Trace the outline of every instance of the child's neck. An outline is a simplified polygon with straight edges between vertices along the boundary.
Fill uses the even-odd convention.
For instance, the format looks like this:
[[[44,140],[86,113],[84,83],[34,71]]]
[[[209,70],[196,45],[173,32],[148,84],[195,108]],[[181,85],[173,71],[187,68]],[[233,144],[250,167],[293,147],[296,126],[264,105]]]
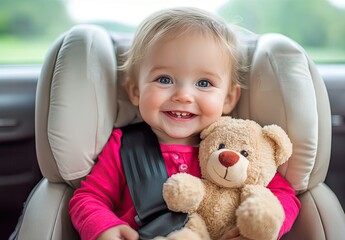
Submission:
[[[165,137],[163,138],[159,136],[157,136],[160,144],[174,144],[183,145],[194,146],[198,146],[200,141],[199,135],[195,135],[197,136],[190,136],[187,138],[173,138]]]

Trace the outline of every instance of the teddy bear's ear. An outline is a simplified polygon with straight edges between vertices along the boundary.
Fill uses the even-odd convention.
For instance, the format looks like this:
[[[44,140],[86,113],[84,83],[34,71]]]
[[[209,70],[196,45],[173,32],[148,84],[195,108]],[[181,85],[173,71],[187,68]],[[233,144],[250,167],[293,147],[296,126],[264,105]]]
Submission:
[[[276,144],[275,149],[275,158],[277,166],[281,165],[282,164],[287,161],[292,154],[292,144],[290,140],[290,139],[286,133],[282,128],[278,126],[273,124],[273,125],[264,126],[263,129],[263,135],[271,139]]]
[[[230,124],[230,122],[232,119],[232,117],[228,116],[222,116],[220,119],[213,123],[208,127],[201,132],[200,137],[202,140],[204,139],[217,128],[220,126],[225,126],[225,124]]]

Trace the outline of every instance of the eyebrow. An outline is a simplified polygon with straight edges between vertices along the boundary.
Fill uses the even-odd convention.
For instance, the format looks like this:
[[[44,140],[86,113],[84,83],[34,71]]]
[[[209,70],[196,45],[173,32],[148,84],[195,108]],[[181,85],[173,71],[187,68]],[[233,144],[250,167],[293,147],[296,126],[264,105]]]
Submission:
[[[224,80],[221,76],[220,74],[212,72],[212,71],[200,69],[197,69],[196,72],[198,75],[205,76],[205,78],[211,78],[216,80],[220,82],[224,82]],[[173,67],[166,65],[157,65],[152,67],[151,67],[149,71],[151,74],[155,72],[155,71],[159,71],[162,70],[167,71],[171,70],[172,72]]]
[[[223,78],[217,73],[215,73],[211,71],[206,71],[203,70],[198,72],[199,73],[202,75],[210,76],[211,77],[216,79],[220,81],[223,81]]]
[[[220,78],[221,78],[220,75],[211,71],[203,70],[197,70],[197,74],[198,73],[202,75],[206,75],[215,77]],[[160,70],[164,69],[163,70],[169,69],[167,70],[173,69],[173,67],[161,65],[157,65],[159,66],[155,66],[151,68],[150,67],[150,72]]]
[[[157,66],[152,66],[154,67],[150,68],[150,72],[153,72],[159,70],[167,70],[168,69],[169,70],[173,68],[169,66],[159,65]]]

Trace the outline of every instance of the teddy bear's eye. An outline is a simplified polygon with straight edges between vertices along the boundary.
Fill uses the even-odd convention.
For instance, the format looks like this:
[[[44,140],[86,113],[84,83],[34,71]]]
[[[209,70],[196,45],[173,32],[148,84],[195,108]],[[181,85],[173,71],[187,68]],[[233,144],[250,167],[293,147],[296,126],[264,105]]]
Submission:
[[[247,157],[249,155],[247,151],[243,150],[240,152],[242,156],[243,155],[245,157]]]
[[[221,143],[222,144],[219,144],[218,150],[223,149],[225,148],[225,144]]]

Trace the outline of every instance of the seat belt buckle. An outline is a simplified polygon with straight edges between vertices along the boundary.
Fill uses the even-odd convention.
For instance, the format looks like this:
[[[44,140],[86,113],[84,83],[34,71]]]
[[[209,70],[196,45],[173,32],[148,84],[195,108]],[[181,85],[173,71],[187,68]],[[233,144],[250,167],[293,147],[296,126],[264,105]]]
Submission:
[[[134,218],[135,221],[138,226],[140,227],[144,225],[144,222],[142,221],[138,215],[137,214]]]

